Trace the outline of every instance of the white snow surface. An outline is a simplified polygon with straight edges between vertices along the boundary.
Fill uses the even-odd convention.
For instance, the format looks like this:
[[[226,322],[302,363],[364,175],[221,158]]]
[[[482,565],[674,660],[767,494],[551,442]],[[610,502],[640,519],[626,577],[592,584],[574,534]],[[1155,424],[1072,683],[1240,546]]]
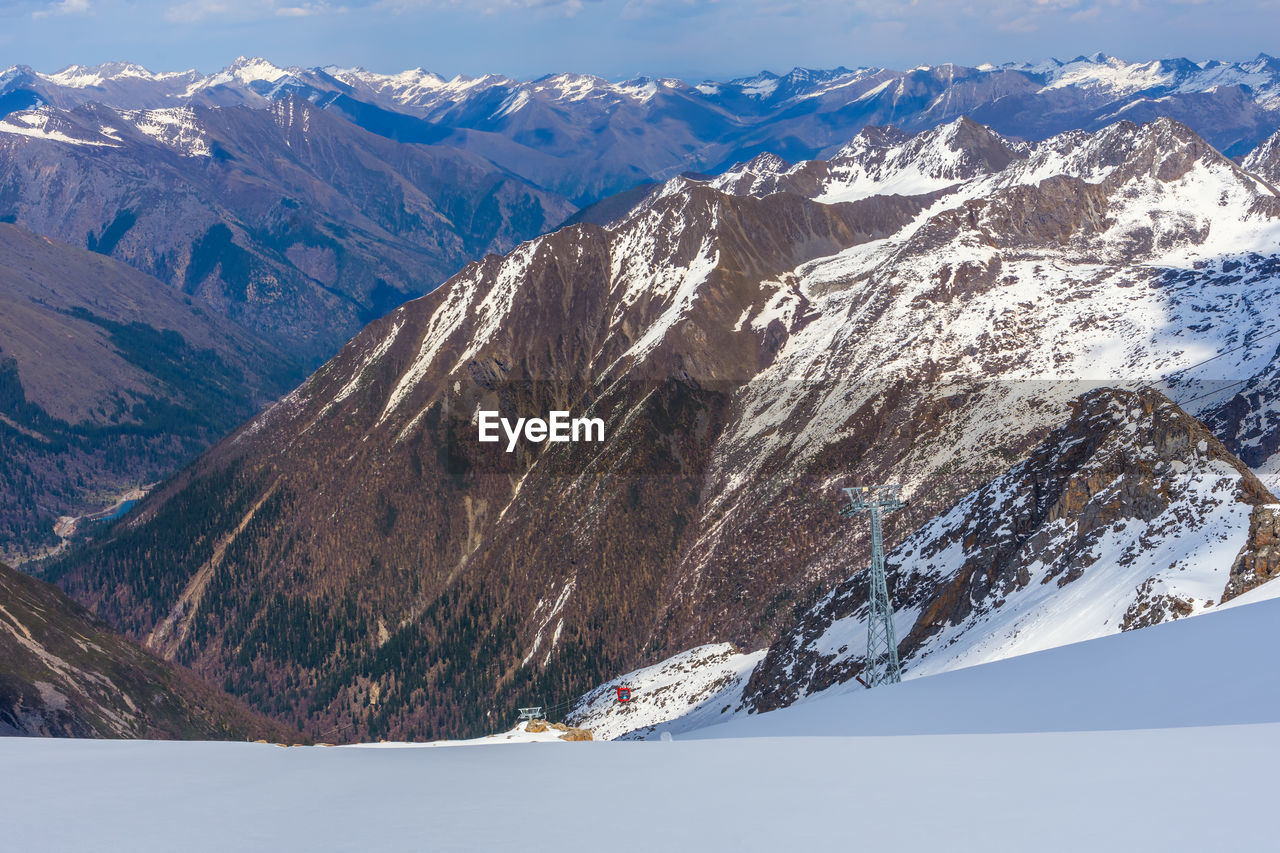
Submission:
[[[336,749],[221,743],[0,739],[0,814],[6,844],[16,849],[127,851],[316,850],[624,850],[800,850],[844,845],[853,837],[867,849],[978,851],[1264,850],[1273,846],[1273,757],[1280,748],[1280,683],[1269,652],[1280,639],[1280,603],[1274,601],[870,691],[851,690],[663,742],[538,744],[429,749]]]
[[[549,728],[543,731],[531,732],[527,731],[527,724],[522,722],[507,731],[476,738],[467,739],[418,742],[402,742],[384,741],[369,743],[346,744],[335,747],[341,749],[367,749],[432,748],[462,746],[487,746],[538,743],[554,743],[565,744],[570,743],[561,739],[562,732],[556,729]]]

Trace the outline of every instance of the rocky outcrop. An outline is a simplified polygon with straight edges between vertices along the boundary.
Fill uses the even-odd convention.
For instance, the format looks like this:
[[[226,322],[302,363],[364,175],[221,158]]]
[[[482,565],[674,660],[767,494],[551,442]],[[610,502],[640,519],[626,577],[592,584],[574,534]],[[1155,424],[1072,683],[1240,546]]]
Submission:
[[[591,729],[570,726],[563,723],[549,723],[543,719],[531,720],[524,724],[524,733],[535,734],[550,732],[560,732],[559,740],[568,741],[590,741],[594,738]]]
[[[1261,584],[1280,576],[1280,504],[1254,506],[1250,519],[1248,539],[1232,566],[1229,580],[1221,600],[1226,601],[1248,591]]]
[[[552,724],[551,728],[555,730],[563,732],[559,737],[560,740],[573,742],[592,741],[593,737],[592,731],[588,729],[569,726],[562,724]]]

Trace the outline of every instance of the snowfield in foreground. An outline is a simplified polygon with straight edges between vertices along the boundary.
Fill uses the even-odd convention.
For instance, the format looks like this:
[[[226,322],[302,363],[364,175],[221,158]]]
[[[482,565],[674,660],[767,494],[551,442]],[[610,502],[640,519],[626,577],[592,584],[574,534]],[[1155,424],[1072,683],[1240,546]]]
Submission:
[[[806,850],[836,844],[887,850],[1257,850],[1274,844],[1270,788],[1280,741],[1280,681],[1269,652],[1280,634],[1280,600],[1269,600],[1199,617],[882,688],[825,694],[770,714],[743,718],[669,741],[530,744],[431,749],[284,748],[255,744],[0,739],[0,820],[7,848],[51,850]]]

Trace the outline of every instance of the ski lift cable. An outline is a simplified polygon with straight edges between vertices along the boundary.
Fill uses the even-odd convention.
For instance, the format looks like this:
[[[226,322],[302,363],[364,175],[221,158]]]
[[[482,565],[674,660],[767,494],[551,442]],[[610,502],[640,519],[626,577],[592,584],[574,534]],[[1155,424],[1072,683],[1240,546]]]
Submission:
[[[1189,404],[1204,398],[1218,394],[1238,386],[1244,385],[1251,381],[1253,377],[1249,377],[1196,396],[1184,401],[1175,401],[1179,407],[1184,407]]]
[[[1280,334],[1280,327],[1188,366],[1166,374],[1161,381],[1166,381],[1170,378],[1187,372],[1262,341]],[[1175,405],[1181,407],[1232,388],[1248,383],[1254,377],[1249,377],[1185,400],[1174,400]],[[948,464],[958,467],[990,454],[989,450],[969,455],[958,460],[948,460]],[[1150,383],[1139,384],[1139,389],[1160,390]]]
[[[1165,375],[1164,380],[1182,374],[1265,340],[1280,334],[1280,327],[1238,345],[1188,366],[1171,372]],[[1206,397],[1221,393],[1229,389],[1248,383],[1253,378],[1250,377],[1196,396],[1186,400],[1172,401],[1181,408]],[[952,459],[945,463],[955,467],[960,467],[981,459],[989,458],[991,450],[971,454],[958,460]],[[568,710],[582,697],[577,697],[547,707],[545,712],[549,715],[562,709]],[[1137,387],[1156,390],[1152,384],[1145,383]]]
[[[1248,340],[1230,349],[1224,351],[1191,365],[1169,373],[1165,378],[1181,374],[1240,350],[1252,346],[1258,342],[1280,334],[1280,327],[1271,331]]]

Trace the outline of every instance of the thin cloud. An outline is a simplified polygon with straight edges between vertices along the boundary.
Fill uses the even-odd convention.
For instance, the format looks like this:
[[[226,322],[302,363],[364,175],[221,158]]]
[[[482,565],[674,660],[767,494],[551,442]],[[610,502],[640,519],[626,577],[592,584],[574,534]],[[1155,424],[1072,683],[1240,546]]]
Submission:
[[[32,17],[37,19],[49,17],[82,14],[88,13],[92,9],[89,0],[62,0],[60,2],[49,5],[32,13]]]
[[[170,22],[184,24],[222,19],[233,21],[258,20],[273,18],[292,18],[344,13],[349,9],[344,5],[334,5],[327,2],[291,2],[283,3],[272,0],[265,2],[261,0],[188,0],[168,6],[163,17]]]

